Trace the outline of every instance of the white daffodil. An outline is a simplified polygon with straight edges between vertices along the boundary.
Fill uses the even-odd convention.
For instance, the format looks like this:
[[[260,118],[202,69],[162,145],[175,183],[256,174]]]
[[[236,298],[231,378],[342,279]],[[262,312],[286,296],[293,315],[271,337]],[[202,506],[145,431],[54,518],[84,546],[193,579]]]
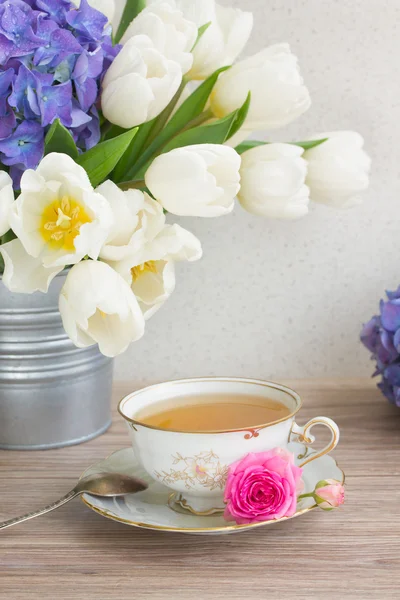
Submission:
[[[124,44],[135,35],[143,34],[148,36],[152,41],[155,47],[161,54],[167,58],[175,61],[180,64],[183,74],[187,72],[192,67],[193,61],[193,57],[191,51],[196,41],[198,32],[197,26],[191,21],[185,19],[181,11],[172,6],[166,2],[161,1],[145,8],[139,14],[131,23],[127,29],[121,41]]]
[[[14,202],[14,198],[13,185],[11,177],[4,171],[0,171],[0,236],[4,235],[10,228],[10,211],[12,206]]]
[[[317,202],[340,208],[348,208],[361,203],[360,194],[368,188],[371,159],[363,149],[364,141],[361,135],[353,131],[335,131],[316,135],[311,139],[320,139],[329,138],[325,142],[305,152],[304,157],[308,164],[308,173],[306,182],[310,189],[311,200]]]
[[[244,209],[251,213],[271,218],[294,219],[304,216],[308,213],[309,195],[309,190],[305,183],[307,171],[307,163],[302,157],[303,149],[294,145],[282,143],[272,143],[253,148],[241,154],[242,162],[240,171],[241,177],[241,187],[238,198]]]
[[[95,190],[106,198],[110,205],[113,215],[113,224],[99,256],[106,261],[119,261],[131,256],[135,256],[141,253],[145,244],[153,239],[163,228],[165,224],[165,216],[162,206],[147,194],[137,190],[122,191],[112,181],[107,181]]]
[[[94,191],[85,170],[65,154],[53,153],[43,158],[36,171],[30,170],[25,171],[21,180],[21,194],[13,204],[10,213],[10,225],[29,255],[37,259],[46,267],[58,267],[77,263],[86,256],[96,259],[104,242],[108,235],[112,222],[112,211],[106,199]]]
[[[175,262],[182,261],[194,261],[200,259],[202,255],[201,243],[192,233],[176,224],[174,225],[166,225],[160,233],[150,242],[144,246],[140,255],[133,256],[117,263],[110,263],[113,268],[129,283],[137,299],[146,319],[151,317],[171,295],[175,287]]]
[[[162,205],[166,210],[174,214],[185,216],[215,217],[227,214],[232,211],[234,204],[234,199],[240,187],[240,178],[239,171],[241,160],[237,152],[230,147],[216,144],[202,144],[178,148],[156,157],[145,174],[145,182],[152,194]]]
[[[60,294],[59,303],[59,308],[65,330],[76,346],[81,348],[97,344],[101,352],[106,356],[113,357],[124,352],[131,343],[141,338],[144,333],[144,320],[143,315],[135,296],[127,283],[116,271],[106,264],[98,261],[85,260],[74,266],[69,273]]]
[[[177,91],[182,81],[182,70],[180,64],[163,56],[156,48],[151,39],[145,35],[136,35],[128,40],[107,71],[103,81],[103,90],[101,99],[103,113],[107,120],[114,124],[124,128],[131,128],[151,120],[160,114],[169,103]]]
[[[35,258],[28,254],[19,239],[16,239],[12,241],[0,246],[0,252],[4,261],[4,272],[2,276],[2,280],[5,286],[12,292],[29,294],[38,291],[45,293],[47,292],[50,284],[54,277],[63,270],[63,267],[53,267],[45,268],[40,259]]]
[[[99,11],[103,13],[108,19],[109,23],[113,23],[112,22],[115,16],[116,11],[115,0],[88,0],[89,5]],[[71,0],[75,5],[79,7],[82,0]]]
[[[249,111],[244,124],[244,130],[269,129],[275,129],[286,125],[301,115],[309,108],[311,103],[309,93],[299,72],[297,57],[291,53],[289,44],[276,44],[265,49],[256,54],[237,63],[220,75],[211,95],[211,108],[216,117],[221,118],[239,108],[244,102],[251,91],[251,101]]]

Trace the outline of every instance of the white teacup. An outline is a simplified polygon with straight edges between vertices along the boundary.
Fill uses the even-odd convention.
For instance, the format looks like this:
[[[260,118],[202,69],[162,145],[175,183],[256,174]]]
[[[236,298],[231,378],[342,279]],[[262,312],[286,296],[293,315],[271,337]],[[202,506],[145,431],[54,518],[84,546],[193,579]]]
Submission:
[[[339,441],[339,429],[335,422],[326,417],[314,417],[303,427],[297,425],[294,418],[302,404],[300,397],[296,392],[280,384],[242,378],[210,377],[174,381],[151,386],[129,394],[119,403],[119,412],[127,422],[135,455],[149,475],[175,492],[173,500],[195,514],[211,514],[224,508],[223,494],[228,466],[251,452],[260,452],[279,447],[286,448],[291,440],[310,445],[315,438],[309,433],[314,425],[324,424],[331,430],[331,439],[328,445],[319,452],[313,454],[304,460],[301,466],[333,450]],[[290,414],[278,421],[251,428],[205,432],[198,431],[184,432],[165,430],[144,424],[135,419],[135,415],[152,404],[171,399],[198,394],[214,397],[219,394],[258,396],[278,401],[289,408]]]

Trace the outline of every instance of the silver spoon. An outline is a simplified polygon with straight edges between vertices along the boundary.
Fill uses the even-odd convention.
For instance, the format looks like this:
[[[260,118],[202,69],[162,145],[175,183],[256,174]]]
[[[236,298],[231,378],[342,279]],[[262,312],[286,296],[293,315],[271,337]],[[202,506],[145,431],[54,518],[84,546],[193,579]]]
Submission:
[[[55,502],[46,506],[39,510],[0,523],[0,529],[4,529],[11,526],[44,514],[56,509],[78,496],[84,493],[102,497],[116,497],[143,491],[148,487],[146,483],[136,478],[125,475],[114,473],[106,473],[93,475],[82,478],[74,488],[67,494]]]

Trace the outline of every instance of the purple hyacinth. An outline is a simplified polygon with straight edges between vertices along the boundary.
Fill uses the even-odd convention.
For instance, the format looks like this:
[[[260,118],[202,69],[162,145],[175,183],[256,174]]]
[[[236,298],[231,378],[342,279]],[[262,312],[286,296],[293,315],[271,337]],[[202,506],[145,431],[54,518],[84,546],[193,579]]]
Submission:
[[[376,363],[376,368],[373,376],[380,376],[381,378],[378,387],[391,403],[395,404],[400,408],[400,287],[394,292],[387,291],[387,300],[381,300],[380,305],[380,314],[373,317],[369,322],[365,324],[361,333],[361,341],[372,354],[372,358]]]
[[[120,46],[112,46],[111,30],[104,15],[90,6],[87,0],[82,0],[79,9],[68,0],[0,0],[0,162],[9,166],[16,188],[24,169],[35,168],[43,156],[45,135],[56,118],[70,130],[80,151],[92,148],[100,140],[100,124],[96,107],[99,101],[100,85],[105,72],[119,51]]]

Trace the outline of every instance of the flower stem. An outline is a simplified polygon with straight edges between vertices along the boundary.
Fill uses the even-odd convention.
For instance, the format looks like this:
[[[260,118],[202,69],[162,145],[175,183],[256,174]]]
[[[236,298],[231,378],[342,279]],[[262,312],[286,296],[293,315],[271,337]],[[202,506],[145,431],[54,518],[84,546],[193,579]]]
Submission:
[[[299,500],[310,497],[313,498],[314,496],[314,492],[310,492],[312,493],[307,493],[299,495],[297,499]]]
[[[213,111],[209,108],[208,108],[186,124],[186,126],[177,133],[180,134],[185,131],[201,125],[208,120],[214,117]]]
[[[181,84],[177,91],[168,105],[164,110],[158,117],[155,122],[150,132],[142,149],[144,151],[152,142],[163,128],[165,125],[179,100],[181,95],[185,88],[187,83],[185,79],[183,79]]]

